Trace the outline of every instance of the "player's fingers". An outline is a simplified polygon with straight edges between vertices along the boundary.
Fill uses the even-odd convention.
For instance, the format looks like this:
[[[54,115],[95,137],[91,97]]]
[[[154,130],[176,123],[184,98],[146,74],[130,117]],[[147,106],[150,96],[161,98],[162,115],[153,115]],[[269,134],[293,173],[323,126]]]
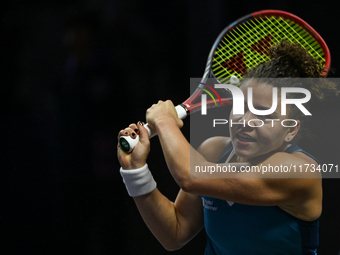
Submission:
[[[118,138],[119,140],[119,137],[124,136],[129,136],[134,139],[135,138],[136,138],[139,133],[139,131],[137,127],[138,126],[134,124],[135,126],[135,128],[133,128],[129,127],[124,129],[120,131],[119,130]],[[133,125],[132,127],[134,127]]]
[[[138,124],[132,123],[134,124],[130,124],[129,127],[130,128],[134,131],[133,132],[137,134],[138,136],[139,134],[139,129],[137,125]]]
[[[174,106],[173,102],[172,101],[168,99],[168,100],[165,101],[165,103],[167,103],[173,106]]]
[[[122,136],[126,136],[129,135],[128,131],[124,129],[122,130],[120,130],[118,134],[118,135],[117,139],[118,138]]]
[[[143,123],[139,121],[137,124],[139,129],[140,142],[145,145],[148,145],[149,143],[149,134],[147,129],[145,128]]]
[[[138,127],[137,124],[133,123],[129,125],[129,129],[130,128],[134,130],[137,129],[138,131]]]
[[[177,118],[176,122],[177,120],[177,126],[180,128],[184,127],[183,126],[183,121],[181,119]]]

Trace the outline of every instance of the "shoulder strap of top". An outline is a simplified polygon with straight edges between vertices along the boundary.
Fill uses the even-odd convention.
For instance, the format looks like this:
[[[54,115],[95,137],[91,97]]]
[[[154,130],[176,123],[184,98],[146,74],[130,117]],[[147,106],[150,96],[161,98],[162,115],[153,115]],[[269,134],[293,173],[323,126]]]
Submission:
[[[221,155],[217,163],[225,163],[228,157],[232,151],[233,150],[233,146],[231,141],[230,141],[227,146],[223,153]]]

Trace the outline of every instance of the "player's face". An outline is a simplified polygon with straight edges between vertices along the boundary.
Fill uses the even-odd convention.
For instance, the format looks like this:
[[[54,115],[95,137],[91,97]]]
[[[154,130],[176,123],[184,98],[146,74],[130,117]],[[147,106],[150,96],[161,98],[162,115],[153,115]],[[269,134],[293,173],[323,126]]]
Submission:
[[[230,134],[236,155],[243,158],[252,158],[275,151],[283,151],[286,145],[285,141],[289,128],[282,126],[281,121],[288,118],[286,116],[281,116],[280,97],[278,94],[278,102],[276,110],[272,114],[263,116],[256,115],[249,111],[248,106],[248,87],[252,87],[252,91],[253,105],[255,109],[260,110],[270,109],[272,106],[272,90],[273,86],[265,83],[261,83],[259,84],[253,81],[251,81],[241,85],[240,89],[243,91],[245,102],[244,111],[244,115],[235,115],[231,111],[229,123],[234,123],[238,122],[243,124],[236,124],[230,125]],[[271,119],[275,119],[275,121],[271,121]],[[284,125],[291,125],[287,123]]]

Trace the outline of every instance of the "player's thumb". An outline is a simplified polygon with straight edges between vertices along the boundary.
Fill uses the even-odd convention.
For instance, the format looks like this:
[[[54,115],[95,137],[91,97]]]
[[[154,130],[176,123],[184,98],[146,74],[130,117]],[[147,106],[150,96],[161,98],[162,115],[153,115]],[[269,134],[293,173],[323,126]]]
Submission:
[[[137,124],[139,131],[139,136],[140,142],[144,145],[148,145],[149,143],[149,134],[148,130],[144,127],[143,123],[139,121]]]

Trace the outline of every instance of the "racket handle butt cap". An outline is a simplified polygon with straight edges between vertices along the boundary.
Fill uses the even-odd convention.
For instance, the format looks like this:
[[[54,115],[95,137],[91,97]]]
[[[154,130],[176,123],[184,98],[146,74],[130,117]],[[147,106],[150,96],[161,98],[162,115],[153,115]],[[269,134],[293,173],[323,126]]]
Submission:
[[[134,139],[133,139],[129,136],[121,136],[119,139],[120,148],[124,151],[128,153],[131,153],[133,149],[139,141],[139,136],[137,135],[138,136]]]

